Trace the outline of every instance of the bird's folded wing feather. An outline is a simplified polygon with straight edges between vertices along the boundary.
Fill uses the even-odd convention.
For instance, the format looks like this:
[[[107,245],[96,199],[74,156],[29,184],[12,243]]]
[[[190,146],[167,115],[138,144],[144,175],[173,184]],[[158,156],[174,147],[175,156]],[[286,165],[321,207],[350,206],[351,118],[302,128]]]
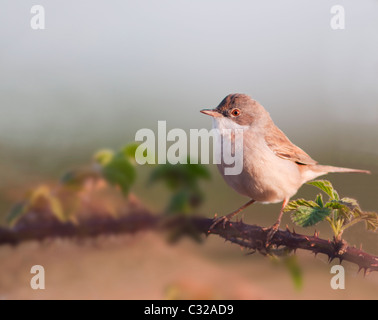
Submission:
[[[274,125],[270,129],[265,131],[268,132],[265,136],[265,140],[270,149],[279,157],[285,159],[290,160],[299,164],[308,165],[314,165],[318,163],[318,162],[314,160],[305,152],[300,148],[293,144],[279,128]]]

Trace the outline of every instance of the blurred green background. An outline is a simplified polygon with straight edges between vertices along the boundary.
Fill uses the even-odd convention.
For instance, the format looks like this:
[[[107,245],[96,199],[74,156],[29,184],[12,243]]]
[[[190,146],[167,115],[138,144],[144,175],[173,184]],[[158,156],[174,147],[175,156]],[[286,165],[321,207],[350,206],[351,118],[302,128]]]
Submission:
[[[30,9],[36,2],[26,0],[18,1],[4,0],[0,12],[0,82],[0,222],[4,219],[12,204],[21,199],[27,190],[44,181],[55,181],[68,169],[88,163],[93,153],[100,148],[115,148],[134,140],[135,132],[142,127],[157,130],[157,120],[167,120],[168,128],[211,128],[211,120],[199,113],[201,108],[215,107],[228,93],[239,92],[249,94],[265,106],[275,122],[293,141],[321,163],[372,170],[372,175],[335,174],[328,176],[341,195],[357,198],[364,210],[378,210],[378,150],[377,145],[378,125],[378,0],[355,1],[342,0],[334,3],[327,0],[311,1],[292,0],[248,1],[167,1],[67,0],[63,2],[40,0],[46,11],[46,29],[37,31],[30,28]],[[205,215],[226,214],[246,201],[226,186],[212,165],[213,179],[204,183],[208,196],[202,210]],[[169,194],[161,187],[146,188],[146,168],[138,168],[140,178],[134,190],[143,201],[158,211],[165,207]],[[279,211],[279,204],[266,206],[258,204],[250,208],[245,215],[246,222],[272,225]],[[353,243],[363,242],[365,250],[378,254],[377,235],[366,233],[360,225],[347,232],[346,239]],[[343,5],[346,13],[346,30],[332,30],[330,26],[330,7],[335,4]],[[313,198],[318,191],[305,185],[297,196]],[[283,223],[291,223],[287,216]]]

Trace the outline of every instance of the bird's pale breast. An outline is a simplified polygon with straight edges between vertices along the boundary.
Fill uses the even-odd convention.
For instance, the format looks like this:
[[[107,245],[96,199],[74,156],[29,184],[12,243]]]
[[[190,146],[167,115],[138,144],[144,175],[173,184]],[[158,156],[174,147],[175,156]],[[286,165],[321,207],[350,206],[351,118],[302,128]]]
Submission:
[[[263,133],[254,128],[245,128],[243,136],[243,150],[235,150],[235,152],[243,152],[243,171],[238,175],[224,175],[224,164],[218,165],[218,169],[229,186],[241,194],[249,197],[257,201],[270,203],[283,201],[286,198],[292,197],[297,191],[302,184],[302,178],[297,164],[291,161],[277,157],[268,146],[265,141]]]

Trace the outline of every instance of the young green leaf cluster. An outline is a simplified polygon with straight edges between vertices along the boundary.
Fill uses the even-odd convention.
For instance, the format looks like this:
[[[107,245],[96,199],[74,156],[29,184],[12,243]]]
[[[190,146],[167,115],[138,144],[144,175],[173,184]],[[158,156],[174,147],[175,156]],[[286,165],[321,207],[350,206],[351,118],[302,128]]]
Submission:
[[[378,214],[375,212],[366,212],[362,211],[358,203],[355,199],[345,197],[340,199],[339,195],[330,182],[326,180],[318,180],[307,183],[316,187],[324,192],[330,199],[324,204],[322,194],[318,194],[314,201],[310,201],[302,199],[294,200],[288,203],[284,210],[286,212],[292,212],[291,217],[293,222],[297,225],[303,227],[310,227],[324,220],[328,222],[331,227],[336,239],[341,239],[342,234],[346,229],[359,222],[364,221],[368,230],[376,231],[378,227]]]
[[[94,157],[95,161],[100,165],[100,171],[107,182],[114,186],[118,186],[126,196],[129,192],[131,187],[136,180],[135,157],[135,151],[138,145],[136,144],[129,144],[124,147],[116,152],[107,149],[98,151]]]

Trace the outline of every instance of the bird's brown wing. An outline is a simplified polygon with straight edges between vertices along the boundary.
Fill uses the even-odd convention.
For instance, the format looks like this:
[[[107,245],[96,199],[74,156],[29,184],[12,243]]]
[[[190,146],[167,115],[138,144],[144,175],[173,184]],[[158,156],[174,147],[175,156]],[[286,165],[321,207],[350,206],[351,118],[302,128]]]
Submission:
[[[280,129],[273,124],[268,130],[266,130],[267,134],[265,136],[265,140],[267,144],[274,153],[279,157],[285,159],[290,160],[299,164],[306,165],[314,165],[318,163],[318,162],[312,159],[308,154],[298,147],[292,143]]]

